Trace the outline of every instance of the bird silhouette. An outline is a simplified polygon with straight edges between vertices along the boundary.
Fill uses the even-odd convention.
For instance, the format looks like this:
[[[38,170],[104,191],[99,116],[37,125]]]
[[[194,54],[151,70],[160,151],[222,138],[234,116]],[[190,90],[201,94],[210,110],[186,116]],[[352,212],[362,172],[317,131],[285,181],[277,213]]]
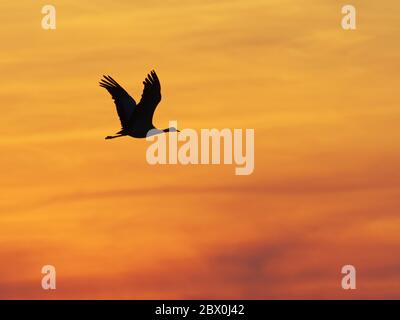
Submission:
[[[105,88],[111,95],[114,101],[121,124],[122,129],[113,136],[108,136],[104,139],[111,139],[124,136],[130,136],[136,138],[144,138],[147,136],[159,134],[167,132],[180,132],[174,126],[166,129],[157,129],[153,124],[153,116],[156,108],[161,100],[161,89],[160,82],[156,73],[153,69],[143,82],[144,88],[140,102],[137,105],[135,101],[111,76],[103,76],[104,78],[99,83],[100,86]]]

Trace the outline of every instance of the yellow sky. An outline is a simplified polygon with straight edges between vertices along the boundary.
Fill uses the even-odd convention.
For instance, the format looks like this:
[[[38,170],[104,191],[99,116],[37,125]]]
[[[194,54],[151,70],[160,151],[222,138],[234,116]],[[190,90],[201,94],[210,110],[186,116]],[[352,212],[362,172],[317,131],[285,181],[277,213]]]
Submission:
[[[251,0],[128,1],[51,1],[57,11],[57,30],[41,30],[41,7],[49,2],[24,0],[1,3],[0,60],[3,80],[0,89],[2,112],[0,120],[0,200],[0,298],[399,298],[400,279],[398,251],[399,243],[399,120],[399,3],[393,0],[373,1],[351,1],[357,10],[357,31],[344,31],[340,26],[342,1]],[[153,67],[161,80],[163,99],[155,115],[154,123],[163,129],[172,120],[177,120],[179,128],[255,128],[255,172],[249,176],[234,176],[234,166],[149,166],[144,155],[149,142],[124,138],[105,142],[104,137],[119,130],[119,123],[111,97],[97,84],[102,74],[110,74],[139,102],[144,77]],[[357,291],[345,292],[340,288],[341,266],[352,263],[357,269]],[[56,266],[58,289],[54,292],[45,292],[40,288],[41,267],[47,264]]]

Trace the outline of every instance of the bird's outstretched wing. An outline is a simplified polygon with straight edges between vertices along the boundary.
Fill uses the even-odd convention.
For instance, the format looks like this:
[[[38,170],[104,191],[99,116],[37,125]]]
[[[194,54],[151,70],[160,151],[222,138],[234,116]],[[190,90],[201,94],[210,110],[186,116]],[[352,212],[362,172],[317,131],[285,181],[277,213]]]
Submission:
[[[143,118],[144,121],[152,122],[152,118],[155,110],[157,106],[161,100],[161,89],[160,82],[155,71],[153,69],[147,76],[143,83],[144,84],[144,88],[141,99],[138,105],[138,110]]]
[[[99,83],[100,86],[105,88],[111,95],[114,100],[116,106],[117,112],[121,122],[122,128],[127,128],[129,124],[129,120],[131,119],[133,112],[136,106],[136,102],[111,76],[107,76],[103,75],[104,79],[102,79]]]

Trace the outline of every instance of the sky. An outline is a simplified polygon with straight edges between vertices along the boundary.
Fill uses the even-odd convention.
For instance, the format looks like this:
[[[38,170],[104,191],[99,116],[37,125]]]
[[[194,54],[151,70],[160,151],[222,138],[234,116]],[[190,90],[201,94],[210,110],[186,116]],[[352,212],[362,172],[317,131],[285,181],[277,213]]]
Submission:
[[[2,112],[0,120],[0,299],[396,299],[400,298],[399,217],[400,200],[399,59],[399,2],[394,0],[370,1],[352,0],[357,12],[357,30],[345,31],[341,26],[343,1],[247,0],[130,1],[126,0],[104,1],[51,0],[57,11],[57,30],[43,30],[41,9],[48,1],[2,1],[0,7],[2,48],[0,52],[0,63],[3,79],[0,89]],[[104,140],[104,136],[116,133],[120,127],[111,96],[97,84],[103,74],[111,74],[138,102],[143,88],[142,82],[151,68],[156,70],[161,82],[163,98],[154,116],[154,123],[161,128],[167,127],[170,120],[176,120],[179,128],[251,128],[255,130],[255,170],[250,176],[234,175],[234,165],[149,165],[146,160],[147,141],[127,138]],[[342,290],[341,267],[350,264],[357,269],[357,290]],[[44,291],[41,286],[43,265],[54,265],[57,273],[57,290]]]

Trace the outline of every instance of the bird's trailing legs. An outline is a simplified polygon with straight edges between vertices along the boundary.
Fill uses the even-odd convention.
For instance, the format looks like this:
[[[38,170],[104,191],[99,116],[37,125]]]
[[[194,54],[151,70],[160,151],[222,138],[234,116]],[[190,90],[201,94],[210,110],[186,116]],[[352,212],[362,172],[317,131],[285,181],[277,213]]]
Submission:
[[[106,136],[105,139],[112,139],[124,136],[123,134],[118,134],[120,135],[110,136]]]

